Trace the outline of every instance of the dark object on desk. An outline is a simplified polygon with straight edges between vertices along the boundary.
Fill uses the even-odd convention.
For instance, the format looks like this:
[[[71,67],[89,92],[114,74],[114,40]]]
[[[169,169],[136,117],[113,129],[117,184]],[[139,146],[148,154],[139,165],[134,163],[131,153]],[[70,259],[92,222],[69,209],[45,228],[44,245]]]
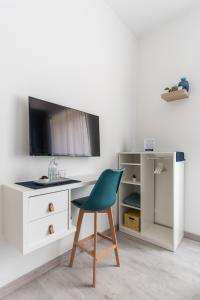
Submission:
[[[48,183],[44,185],[42,185],[33,181],[23,182],[17,182],[16,184],[29,188],[34,189],[39,189],[51,187],[56,186],[64,185],[69,184],[82,182],[77,180],[68,179],[68,180],[61,182]]]
[[[48,177],[44,175],[43,176],[42,175],[40,179],[48,179]]]
[[[138,208],[140,208],[140,194],[135,192],[136,193],[132,193],[123,200],[123,202],[124,204]]]

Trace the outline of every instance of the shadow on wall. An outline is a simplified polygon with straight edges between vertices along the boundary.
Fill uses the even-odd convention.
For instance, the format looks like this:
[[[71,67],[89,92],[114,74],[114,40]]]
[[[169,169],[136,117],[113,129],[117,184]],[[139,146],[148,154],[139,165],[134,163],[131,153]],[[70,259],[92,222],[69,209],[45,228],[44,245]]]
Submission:
[[[28,156],[29,152],[29,126],[28,121],[29,123],[28,114],[28,98],[26,97],[20,97],[18,96],[13,99],[9,114],[10,118],[12,118],[12,124],[11,131],[7,133],[10,135],[7,142],[11,141],[10,143],[11,147],[10,152],[11,152],[13,156],[19,156],[23,157],[24,156]],[[3,218],[2,213],[3,207],[2,198],[2,185],[0,185],[0,235],[2,235]]]
[[[2,207],[2,203],[3,205],[2,200],[2,185],[0,185],[0,238],[3,234],[2,230],[3,228],[3,222]]]
[[[13,144],[14,146],[13,151],[14,155],[20,156],[29,155],[29,113],[28,98],[18,97],[15,100],[14,104],[15,118],[13,123],[14,125],[13,131],[14,133],[14,140]]]
[[[132,136],[130,132],[129,136],[129,138],[128,140],[126,137],[123,137],[122,144],[120,152],[129,152],[133,150],[133,145],[134,147],[133,142],[134,142],[133,140],[133,136],[131,142],[129,141],[131,140],[129,140],[131,137]]]

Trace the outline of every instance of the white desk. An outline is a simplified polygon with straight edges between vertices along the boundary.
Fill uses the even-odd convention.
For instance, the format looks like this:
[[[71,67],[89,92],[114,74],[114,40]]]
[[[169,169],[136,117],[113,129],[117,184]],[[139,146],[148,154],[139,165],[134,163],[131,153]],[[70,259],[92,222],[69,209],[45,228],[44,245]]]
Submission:
[[[88,176],[69,177],[73,179],[80,180],[81,182],[39,189],[35,190],[14,184],[7,185],[3,185],[3,192],[4,210],[3,233],[6,240],[15,247],[24,255],[69,235],[73,233],[76,229],[71,220],[71,190],[95,184],[97,176],[93,175],[86,175]]]

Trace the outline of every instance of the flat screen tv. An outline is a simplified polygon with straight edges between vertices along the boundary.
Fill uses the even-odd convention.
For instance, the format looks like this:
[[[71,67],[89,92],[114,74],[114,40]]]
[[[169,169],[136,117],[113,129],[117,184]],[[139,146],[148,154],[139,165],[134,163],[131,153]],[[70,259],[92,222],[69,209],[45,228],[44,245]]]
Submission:
[[[83,157],[96,156],[100,156],[100,147],[99,124],[99,117],[95,115],[49,102],[31,97],[29,97],[29,113],[30,155],[41,156],[78,156]]]

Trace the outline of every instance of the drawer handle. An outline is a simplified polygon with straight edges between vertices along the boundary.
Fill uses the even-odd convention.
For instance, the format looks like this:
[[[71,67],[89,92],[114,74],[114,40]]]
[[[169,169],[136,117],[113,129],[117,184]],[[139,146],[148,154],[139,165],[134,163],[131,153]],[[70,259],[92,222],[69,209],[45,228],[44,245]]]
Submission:
[[[52,202],[50,202],[48,206],[48,210],[49,212],[53,212],[54,210],[54,206]]]
[[[49,235],[51,235],[55,233],[53,225],[49,225],[48,230]]]

